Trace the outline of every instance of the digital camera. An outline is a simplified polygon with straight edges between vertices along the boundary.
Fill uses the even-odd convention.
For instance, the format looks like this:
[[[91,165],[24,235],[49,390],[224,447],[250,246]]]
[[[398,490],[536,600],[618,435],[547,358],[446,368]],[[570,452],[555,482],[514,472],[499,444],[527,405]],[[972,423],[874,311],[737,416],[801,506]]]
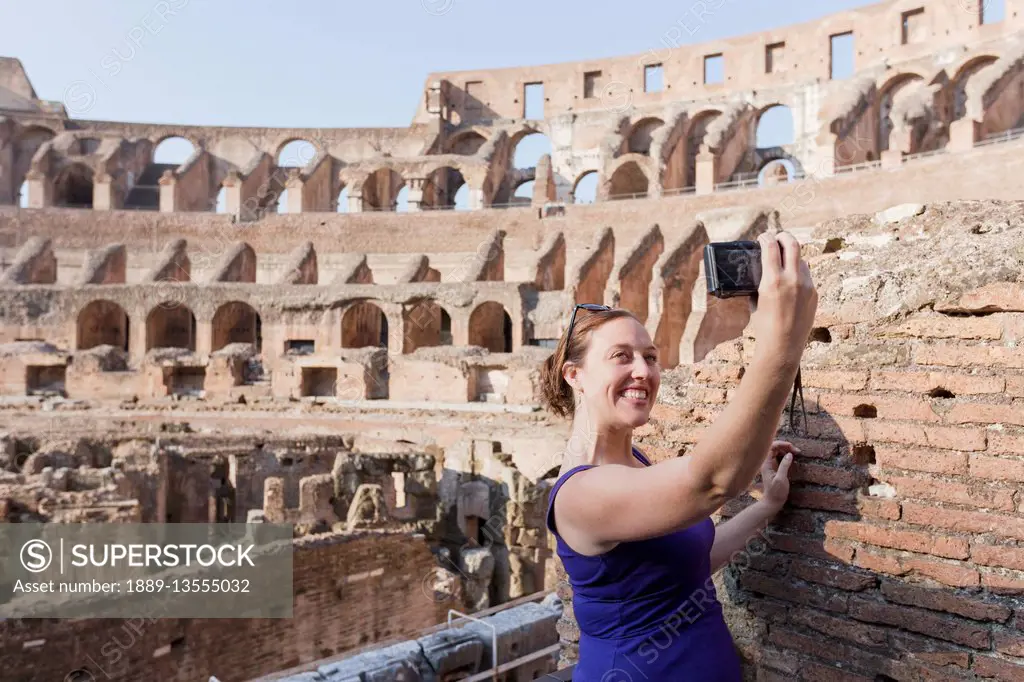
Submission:
[[[762,272],[761,249],[758,241],[733,241],[706,244],[703,254],[708,293],[720,298],[729,298],[739,296],[752,296],[757,294]]]

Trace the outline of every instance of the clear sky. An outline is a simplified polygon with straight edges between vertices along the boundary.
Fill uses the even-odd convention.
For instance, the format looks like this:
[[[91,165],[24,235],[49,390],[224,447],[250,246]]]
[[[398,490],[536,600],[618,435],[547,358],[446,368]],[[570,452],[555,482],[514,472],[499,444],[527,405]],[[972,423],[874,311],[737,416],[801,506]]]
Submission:
[[[12,0],[0,6],[0,54],[20,58],[40,98],[65,101],[72,117],[143,122],[294,127],[353,127],[408,126],[415,111],[428,72],[540,64],[641,53],[664,48],[663,39],[675,27],[687,27],[680,42],[695,43],[788,25],[871,3],[864,0],[643,0],[628,3],[603,0],[520,0],[514,4],[487,0],[294,0],[287,2],[264,0]]]

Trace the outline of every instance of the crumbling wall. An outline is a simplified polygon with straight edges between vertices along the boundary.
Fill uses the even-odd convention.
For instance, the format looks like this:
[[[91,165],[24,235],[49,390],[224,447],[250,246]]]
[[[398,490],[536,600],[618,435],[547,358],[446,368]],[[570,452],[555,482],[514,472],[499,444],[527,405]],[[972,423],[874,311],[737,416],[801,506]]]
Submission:
[[[791,470],[792,490],[785,510],[716,577],[716,589],[727,610],[727,621],[749,669],[761,679],[1024,679],[1020,595],[1024,590],[1020,486],[1024,479],[1024,345],[1024,203],[964,202],[855,217],[822,225],[805,249],[820,293],[819,313],[801,364],[808,425],[803,428],[798,399],[794,433],[787,410],[777,435],[802,449]],[[756,341],[744,334],[715,348],[703,361],[666,374],[652,421],[635,434],[641,448],[656,460],[686,454],[739,388]],[[730,518],[759,495],[755,492],[726,504],[717,520]],[[568,616],[559,627],[571,657],[579,633]]]

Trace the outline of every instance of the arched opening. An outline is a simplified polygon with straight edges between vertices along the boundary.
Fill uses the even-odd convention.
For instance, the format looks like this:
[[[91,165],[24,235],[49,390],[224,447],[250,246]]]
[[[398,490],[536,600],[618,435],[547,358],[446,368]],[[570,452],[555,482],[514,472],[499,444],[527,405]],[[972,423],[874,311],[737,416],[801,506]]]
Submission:
[[[270,178],[268,190],[276,196],[275,205],[275,212],[285,214],[289,212],[288,205],[288,193],[287,182],[291,169],[304,169],[316,156],[316,147],[311,143],[302,139],[297,139],[283,144],[277,155],[277,169]]]
[[[469,322],[469,345],[485,348],[494,353],[505,353],[512,352],[512,319],[499,302],[484,302],[472,312]]]
[[[54,205],[60,207],[83,208],[93,208],[93,183],[94,175],[93,170],[83,164],[74,164],[62,170],[55,181],[54,186]]]
[[[421,206],[425,209],[435,209],[456,208],[456,193],[467,184],[460,170],[450,167],[442,167],[429,174],[425,179],[423,185]]]
[[[157,144],[153,153],[153,163],[171,167],[178,167],[187,161],[195,152],[195,147],[192,142],[182,137],[174,136],[166,138]]]
[[[194,352],[196,348],[196,327],[195,316],[189,308],[181,304],[173,302],[164,302],[153,308],[147,316],[146,327],[146,351],[156,348],[177,348],[186,349]]]
[[[400,174],[391,169],[384,168],[374,172],[365,180],[362,193],[364,210],[385,211],[397,211],[400,203],[400,196],[404,190],[407,210],[407,190],[404,180]]]
[[[346,186],[341,189],[336,200],[336,213],[349,213],[349,188]]]
[[[226,189],[222,186],[218,191],[215,200],[214,207],[217,214],[222,214],[227,212],[226,195]]]
[[[404,312],[405,337],[403,341],[403,353],[410,353],[421,347],[451,345],[451,324],[450,317],[443,308],[433,301],[425,300],[419,302]]]
[[[22,208],[27,208],[29,204],[29,190],[28,181],[23,181],[19,189],[19,194],[17,198],[17,205]]]
[[[295,139],[284,144],[279,150],[277,156],[277,166],[283,168],[304,168],[313,161],[317,153],[315,145],[303,139]]]
[[[380,307],[369,301],[362,301],[349,307],[342,317],[341,324],[342,348],[351,348],[374,347],[376,346],[388,347],[388,325],[386,316]]]
[[[950,121],[955,121],[963,118],[967,112],[967,96],[966,87],[971,78],[982,70],[997,61],[997,57],[992,55],[982,55],[972,59],[960,67],[953,80],[953,101]]]
[[[27,190],[22,183],[26,180],[26,176],[31,166],[32,158],[43,145],[54,138],[54,134],[51,130],[41,127],[30,127],[20,132],[15,138],[13,144],[13,166],[11,184],[11,189],[22,187],[21,202],[23,207],[27,207]]]
[[[792,145],[795,141],[795,135],[794,120],[792,110],[787,105],[772,105],[762,110],[758,116],[756,131],[756,148],[762,149]]]
[[[534,131],[523,133],[518,139],[513,141],[514,148],[512,156],[514,169],[531,169],[536,167],[540,159],[546,154],[550,155],[552,151],[552,146],[548,137],[542,133]]]
[[[648,179],[644,172],[635,161],[629,161],[616,168],[610,180],[608,196],[611,199],[623,199],[636,198],[647,195],[648,190]]]
[[[468,131],[457,135],[448,141],[448,153],[468,156],[475,155],[483,144],[487,141],[485,137],[476,131]]]
[[[638,121],[632,128],[620,151],[621,154],[630,153],[649,154],[652,142],[652,136],[655,130],[664,125],[664,120],[654,117],[650,117]]]
[[[232,343],[250,343],[257,352],[261,352],[262,342],[262,325],[260,316],[253,307],[246,303],[237,301],[232,301],[224,304],[216,310],[212,323],[212,351],[217,351]]]
[[[119,348],[127,353],[129,348],[129,318],[124,309],[116,303],[106,300],[97,300],[89,303],[78,313],[77,326],[76,349],[85,350],[102,345],[109,345]]]
[[[599,177],[598,171],[592,170],[584,173],[579,177],[574,187],[572,196],[574,204],[590,204],[595,202],[597,194]]]
[[[922,79],[915,74],[901,74],[889,80],[881,90],[878,97],[877,152],[880,154],[890,148],[889,138],[896,125],[891,117],[894,101],[898,94],[911,84]]]
[[[455,210],[463,211],[472,209],[471,208],[470,198],[471,200],[470,188],[468,184],[463,184],[454,195]]]
[[[87,137],[78,139],[76,144],[79,155],[91,155],[98,151],[102,141],[98,138]]]
[[[535,180],[524,180],[517,185],[515,189],[511,201],[508,203],[523,205],[528,205],[532,204],[535,186]]]

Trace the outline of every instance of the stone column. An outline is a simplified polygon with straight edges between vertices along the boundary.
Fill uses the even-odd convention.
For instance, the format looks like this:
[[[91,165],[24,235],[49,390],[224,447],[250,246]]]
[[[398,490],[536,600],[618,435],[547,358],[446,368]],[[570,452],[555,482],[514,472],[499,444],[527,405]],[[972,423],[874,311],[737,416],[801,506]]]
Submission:
[[[966,117],[953,122],[950,126],[950,137],[948,145],[948,150],[952,153],[969,151],[973,149],[975,145],[979,140],[979,126],[978,122],[970,118]]]
[[[697,156],[696,163],[695,193],[698,195],[713,194],[716,180],[717,164],[717,159],[713,152],[705,145],[701,145],[701,150]]]
[[[290,214],[303,212],[303,206],[304,182],[300,176],[298,169],[291,169],[290,173],[285,185],[287,192],[287,212]]]
[[[27,208],[44,208],[52,205],[52,184],[46,176],[41,172],[37,170],[30,170],[26,177],[28,193],[28,197]]]
[[[93,186],[93,210],[110,210],[114,207],[114,189],[112,177],[106,173],[96,174]]]
[[[231,170],[221,185],[225,188],[225,213],[239,217],[241,212],[242,204],[241,191],[242,193],[242,181],[240,176],[237,171]]]
[[[159,208],[159,212],[175,212],[177,209],[177,178],[171,170],[165,170],[158,181],[160,187]]]

